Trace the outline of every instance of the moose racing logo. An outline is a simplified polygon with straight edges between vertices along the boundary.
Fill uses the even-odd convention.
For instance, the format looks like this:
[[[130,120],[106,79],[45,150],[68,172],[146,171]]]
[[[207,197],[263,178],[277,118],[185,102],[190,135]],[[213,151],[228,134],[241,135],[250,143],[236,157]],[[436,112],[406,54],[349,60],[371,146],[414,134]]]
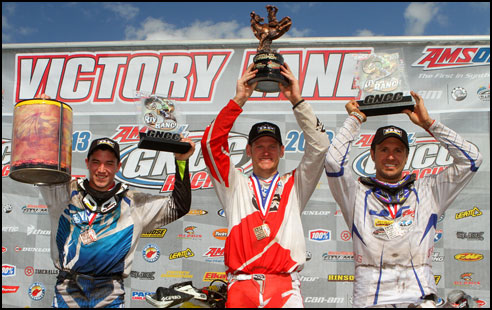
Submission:
[[[453,163],[453,159],[450,155],[446,148],[441,145],[437,140],[430,136],[424,137],[415,137],[415,133],[409,133],[408,138],[410,146],[408,158],[403,171],[403,176],[410,174],[416,174],[417,179],[421,178],[429,174],[436,175]],[[375,135],[361,134],[359,138],[353,145],[360,148],[369,148],[354,158],[352,165],[353,170],[360,176],[375,176],[376,172],[374,163],[370,156],[370,145]]]

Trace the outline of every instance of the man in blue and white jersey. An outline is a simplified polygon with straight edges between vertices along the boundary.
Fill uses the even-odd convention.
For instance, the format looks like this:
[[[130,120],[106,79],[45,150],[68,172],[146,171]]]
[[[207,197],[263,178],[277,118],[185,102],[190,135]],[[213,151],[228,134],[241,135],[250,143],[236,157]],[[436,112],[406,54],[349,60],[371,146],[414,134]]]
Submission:
[[[170,196],[153,195],[130,190],[126,184],[117,183],[114,179],[121,166],[119,144],[107,137],[92,141],[86,161],[90,178],[73,180],[67,183],[40,187],[41,193],[48,207],[51,221],[51,256],[56,268],[60,270],[56,283],[53,307],[124,307],[124,293],[123,279],[129,275],[138,241],[141,234],[163,226],[176,220],[188,213],[191,205],[191,190],[188,159],[194,153],[195,145],[189,138],[181,138],[193,146],[186,154],[175,154],[176,174],[174,189]]]
[[[432,270],[432,256],[436,224],[438,219],[451,204],[477,171],[483,160],[478,148],[438,121],[430,118],[421,97],[412,91],[411,93],[416,102],[414,111],[404,110],[412,122],[427,131],[447,149],[454,160],[452,164],[437,175],[427,175],[417,180],[413,174],[403,177],[403,169],[408,158],[409,146],[407,135],[403,129],[395,126],[386,126],[378,129],[371,145],[371,157],[375,164],[376,176],[354,179],[348,167],[348,157],[351,145],[359,134],[360,128],[366,117],[358,108],[357,102],[352,100],[345,106],[349,116],[333,140],[326,156],[325,167],[330,189],[343,214],[346,223],[352,232],[355,267],[355,277],[353,299],[353,307],[407,307],[411,304],[418,304],[422,307],[434,307],[437,290]]]

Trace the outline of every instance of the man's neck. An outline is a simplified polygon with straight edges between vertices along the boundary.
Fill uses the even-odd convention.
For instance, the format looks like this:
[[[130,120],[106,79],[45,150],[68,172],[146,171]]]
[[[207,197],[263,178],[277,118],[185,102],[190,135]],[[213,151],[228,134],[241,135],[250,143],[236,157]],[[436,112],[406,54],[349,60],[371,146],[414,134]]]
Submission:
[[[275,175],[278,171],[276,170],[274,171],[253,171],[253,172],[256,176],[261,178],[264,179],[269,179]]]
[[[401,180],[403,179],[403,175],[402,175],[398,178],[392,179],[388,179],[384,177],[376,175],[376,179],[381,182],[388,183],[392,183],[390,184],[397,183]]]

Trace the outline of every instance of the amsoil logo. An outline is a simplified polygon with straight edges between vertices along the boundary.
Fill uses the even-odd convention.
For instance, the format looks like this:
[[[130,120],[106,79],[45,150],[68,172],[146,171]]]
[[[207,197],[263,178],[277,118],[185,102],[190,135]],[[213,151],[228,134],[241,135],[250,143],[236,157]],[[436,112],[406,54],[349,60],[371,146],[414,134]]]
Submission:
[[[423,71],[451,68],[456,68],[477,66],[490,65],[490,46],[475,46],[471,47],[455,46],[428,46],[423,52],[424,55],[412,64],[413,67],[424,67]]]
[[[453,159],[445,147],[432,137],[415,137],[415,133],[409,133],[408,136],[410,146],[408,158],[403,171],[403,176],[410,174],[416,174],[418,180],[426,175],[434,175],[439,173],[453,163]],[[374,163],[370,156],[370,146],[375,134],[370,135],[366,134],[361,134],[359,138],[353,145],[360,148],[368,148],[367,151],[363,152],[354,158],[352,165],[353,170],[360,176],[375,176],[376,172]]]
[[[116,129],[117,133],[111,138],[120,143],[121,151],[121,159],[122,165],[120,170],[116,175],[116,179],[137,187],[151,189],[157,189],[161,192],[169,192],[174,189],[175,173],[174,155],[171,153],[137,148],[139,138],[140,126],[121,125]],[[201,150],[200,141],[204,131],[191,131],[188,137],[192,139],[196,145],[196,149],[189,161],[190,178],[192,190],[205,189],[212,188],[213,186],[205,164]],[[244,173],[249,173],[252,169],[252,164],[250,158],[246,155],[247,135],[231,132],[229,136],[229,144],[234,146],[230,151],[231,160],[237,168]]]
[[[207,251],[203,256],[210,257],[223,257],[224,255],[225,248],[223,247],[209,247]]]

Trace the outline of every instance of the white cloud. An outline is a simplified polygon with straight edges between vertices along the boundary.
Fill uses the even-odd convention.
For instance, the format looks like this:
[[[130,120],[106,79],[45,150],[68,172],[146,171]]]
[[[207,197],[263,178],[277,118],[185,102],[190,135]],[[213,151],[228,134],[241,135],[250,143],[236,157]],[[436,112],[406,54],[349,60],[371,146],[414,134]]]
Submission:
[[[2,16],[2,42],[9,42],[11,39],[11,33],[10,31],[11,27],[7,20],[7,17],[3,15]]]
[[[358,29],[355,34],[355,36],[375,36],[375,33],[373,31],[366,29]]]
[[[439,11],[438,3],[422,2],[413,2],[405,9],[404,15],[406,22],[406,27],[405,31],[406,35],[423,35],[426,27],[433,19],[437,19],[443,24],[446,20],[444,17],[440,17],[437,15]]]
[[[127,20],[131,20],[137,16],[139,12],[139,8],[134,6],[127,3],[116,2],[112,3],[105,3],[103,4],[104,8],[105,8],[115,13],[120,17]]]
[[[125,40],[198,40],[221,39],[250,38],[255,38],[249,26],[247,27],[242,27],[235,21],[220,22],[216,23],[209,21],[195,21],[187,27],[181,28],[156,18],[149,17],[143,21],[139,27],[128,26],[125,31]]]
[[[250,26],[241,26],[236,20],[222,22],[204,21],[196,20],[188,26],[180,28],[173,24],[168,23],[160,19],[149,17],[136,27],[132,26],[125,27],[125,40],[196,40],[231,39],[253,39],[255,38]],[[295,28],[291,28],[283,37],[302,37],[308,35],[311,30],[302,30]]]

